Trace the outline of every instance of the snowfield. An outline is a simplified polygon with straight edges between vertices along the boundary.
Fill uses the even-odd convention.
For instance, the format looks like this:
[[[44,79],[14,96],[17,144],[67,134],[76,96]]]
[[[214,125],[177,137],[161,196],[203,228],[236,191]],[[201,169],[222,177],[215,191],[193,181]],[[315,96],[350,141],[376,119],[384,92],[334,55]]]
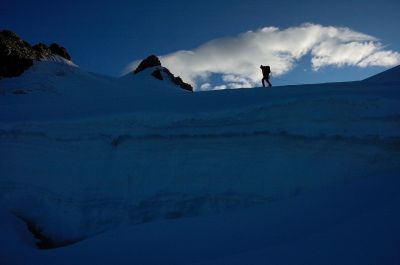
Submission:
[[[37,63],[20,77],[0,79],[0,264],[267,264],[400,264],[400,196],[398,192],[400,168],[400,66],[363,81],[355,82],[231,90],[192,93],[179,89],[171,83],[151,78],[149,69],[137,75],[130,74],[118,79],[85,72],[73,65],[62,62],[47,61]],[[41,251],[35,244],[38,240],[27,230],[27,225],[41,240],[54,249]]]

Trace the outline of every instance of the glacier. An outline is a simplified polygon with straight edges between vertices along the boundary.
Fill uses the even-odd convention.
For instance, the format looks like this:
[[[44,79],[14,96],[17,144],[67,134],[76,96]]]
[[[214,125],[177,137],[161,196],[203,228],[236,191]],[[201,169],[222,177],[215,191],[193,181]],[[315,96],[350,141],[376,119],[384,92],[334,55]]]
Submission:
[[[395,221],[399,219],[398,209],[400,200],[397,191],[400,168],[400,71],[398,67],[366,80],[353,82],[242,89],[192,93],[182,90],[167,82],[153,79],[149,69],[138,75],[129,74],[120,78],[113,78],[86,72],[74,65],[53,61],[38,62],[21,77],[0,79],[0,198],[1,232],[15,226],[15,231],[4,233],[14,244],[1,243],[0,257],[12,264],[51,264],[54,259],[57,264],[84,263],[92,259],[97,264],[184,264],[244,264],[251,259],[254,264],[304,264],[323,264],[322,260],[329,257],[341,264],[356,264],[358,259],[359,264],[398,264],[400,257],[397,253],[400,232]],[[43,251],[38,249],[23,224],[33,226],[55,249]],[[382,249],[360,237],[369,229],[372,237],[384,242]],[[320,247],[315,262],[310,262],[311,249]],[[277,256],[288,251],[298,258]],[[27,255],[18,258],[18,248]],[[295,252],[302,246],[307,252]],[[376,230],[371,222],[379,223]],[[367,253],[373,246],[376,252]],[[333,247],[326,242],[336,242]],[[388,217],[380,221],[379,216]]]

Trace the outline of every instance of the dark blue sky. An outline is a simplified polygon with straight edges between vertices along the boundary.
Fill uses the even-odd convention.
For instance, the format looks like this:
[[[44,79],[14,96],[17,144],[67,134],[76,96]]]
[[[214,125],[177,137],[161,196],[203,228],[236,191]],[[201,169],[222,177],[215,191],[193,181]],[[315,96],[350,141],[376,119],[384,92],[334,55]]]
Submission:
[[[226,36],[235,36],[240,33],[268,26],[286,28],[308,22],[331,26],[344,26],[376,37],[391,50],[400,51],[399,17],[400,1],[393,0],[319,1],[310,0],[302,1],[295,0],[277,1],[262,0],[182,1],[175,0],[165,1],[158,0],[144,1],[56,1],[36,1],[2,0],[0,12],[0,27],[12,30],[32,44],[40,41],[46,43],[57,42],[66,47],[70,53],[74,62],[84,69],[104,74],[117,76],[128,63],[153,53],[161,55],[184,49],[192,49],[210,40]],[[342,79],[348,79],[360,77],[383,70],[380,66],[360,70],[353,67],[347,67]],[[319,72],[317,80],[333,79],[328,67]],[[302,78],[300,74],[293,71],[288,77],[294,78],[293,82],[307,82],[306,78]],[[334,75],[342,72],[332,69]]]

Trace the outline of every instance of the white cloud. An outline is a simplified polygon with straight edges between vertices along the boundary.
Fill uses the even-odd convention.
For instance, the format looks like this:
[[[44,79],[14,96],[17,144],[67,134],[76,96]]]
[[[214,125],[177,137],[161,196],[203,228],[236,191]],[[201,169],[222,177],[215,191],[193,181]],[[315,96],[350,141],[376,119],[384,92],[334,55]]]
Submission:
[[[227,89],[227,86],[225,85],[220,85],[216,86],[212,89],[217,90],[222,90]]]
[[[361,67],[374,66],[391,66],[398,65],[400,61],[400,53],[391,51],[378,51],[372,54],[360,61],[357,65]]]
[[[204,91],[212,89],[211,88],[211,84],[209,83],[204,83],[199,87],[201,88],[198,90]]]
[[[232,74],[227,74],[229,75],[224,75],[222,76],[222,80],[226,83],[229,88],[234,88],[251,87],[252,85],[252,81],[250,78],[246,77],[242,77]]]
[[[378,66],[392,66],[400,64],[400,53],[386,50],[376,38],[372,36],[341,27],[326,27],[314,24],[305,24],[298,27],[293,27],[281,30],[275,27],[267,27],[254,31],[249,31],[234,37],[216,39],[208,42],[191,51],[180,51],[165,55],[160,57],[162,64],[181,77],[186,81],[193,84],[197,90],[249,87],[259,85],[261,77],[259,65],[270,65],[274,76],[282,75],[293,69],[297,60],[307,54],[311,54],[311,62],[313,69],[317,70],[325,66],[355,66],[359,67]],[[209,82],[210,74],[221,74],[225,85],[214,87]]]

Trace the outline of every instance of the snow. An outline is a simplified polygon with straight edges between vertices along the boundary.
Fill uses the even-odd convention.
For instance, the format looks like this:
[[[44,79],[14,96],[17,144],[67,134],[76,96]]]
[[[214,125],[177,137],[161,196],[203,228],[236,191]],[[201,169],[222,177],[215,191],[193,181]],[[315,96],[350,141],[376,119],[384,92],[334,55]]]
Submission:
[[[47,57],[43,58],[42,58],[38,61],[45,62],[54,62],[60,65],[64,64],[69,66],[78,67],[78,65],[77,65],[73,62],[72,61],[58,55],[54,55],[54,54]]]
[[[399,264],[399,196],[397,192],[399,171],[400,95],[397,67],[369,80],[356,82],[246,89],[192,93],[180,89],[167,81],[160,81],[150,77],[151,68],[137,75],[130,74],[118,79],[85,72],[75,66],[55,61],[38,62],[19,78],[0,79],[0,219],[0,231],[3,236],[0,246],[0,258],[11,264],[114,264],[324,264],[328,260],[334,264]],[[60,248],[45,251],[37,249],[21,221],[28,221]]]
[[[18,264],[17,260],[19,259],[18,257],[22,254],[31,252],[35,245],[36,240],[26,228],[26,226],[23,221],[17,218],[16,216],[5,210],[0,208],[0,260],[1,264]]]
[[[398,82],[396,83],[400,82],[400,65],[395,67],[394,67],[374,76],[368,78],[364,80],[364,82],[377,83],[387,83],[391,82],[393,83]]]
[[[168,220],[129,227],[125,226],[64,248],[43,251],[27,248],[22,243],[17,249],[25,254],[15,257],[21,264],[70,264],[71,260],[76,264],[133,264],[248,264],[398,264],[400,260],[398,249],[400,237],[398,206],[400,202],[398,190],[399,178],[387,176],[380,178],[367,178],[336,187],[325,188],[300,196],[245,210],[203,217]]]

